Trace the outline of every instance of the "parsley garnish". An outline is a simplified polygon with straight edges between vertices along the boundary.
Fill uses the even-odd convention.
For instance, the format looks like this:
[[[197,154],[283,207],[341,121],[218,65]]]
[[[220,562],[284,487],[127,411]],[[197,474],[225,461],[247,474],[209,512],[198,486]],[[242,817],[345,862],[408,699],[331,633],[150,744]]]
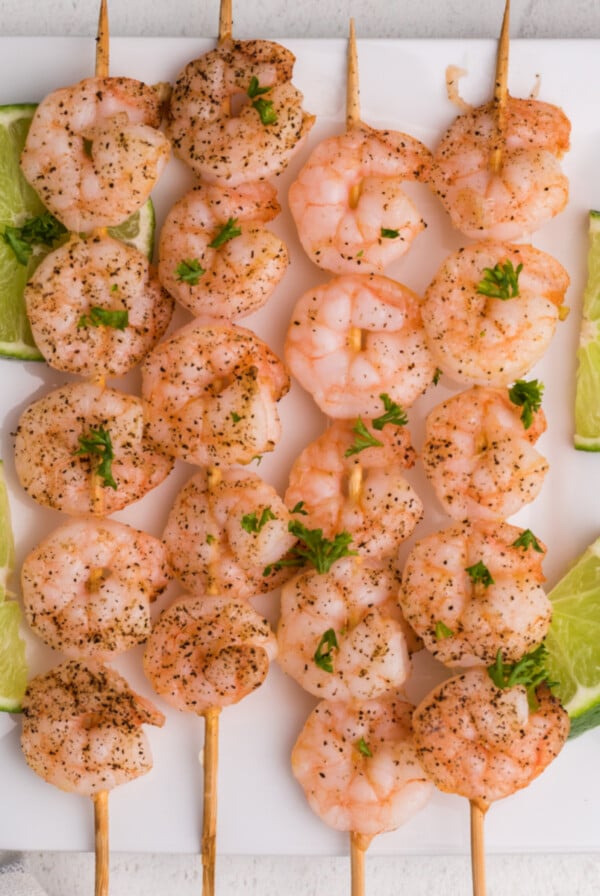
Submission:
[[[521,415],[521,419],[526,430],[532,425],[534,413],[540,409],[544,387],[541,382],[536,379],[531,381],[517,380],[508,392],[509,397],[512,403],[523,408]]]
[[[113,477],[111,465],[114,458],[112,443],[109,431],[100,426],[96,428],[92,427],[88,434],[78,437],[80,447],[74,454],[78,456],[89,455],[96,463],[95,473],[103,480],[103,486],[117,489],[117,484]]]
[[[402,407],[392,400],[387,393],[383,393],[379,396],[384,404],[385,413],[373,419],[372,424],[375,430],[381,431],[386,424],[392,424],[398,426],[403,426],[408,423],[408,419]]]
[[[277,115],[272,101],[261,98],[261,95],[268,93],[272,87],[261,87],[257,77],[253,76],[246,94],[252,99],[259,97],[252,103],[252,107],[258,112],[263,125],[270,125],[277,123]]]
[[[244,515],[241,521],[242,528],[249,533],[259,533],[269,520],[274,520],[277,518],[268,505],[258,517],[256,512]]]
[[[484,274],[476,289],[477,293],[504,300],[519,296],[518,278],[523,268],[522,262],[515,269],[510,259],[505,262],[496,264],[494,268],[484,268]]]
[[[260,95],[267,93],[271,90],[271,87],[261,87],[258,80],[257,76],[252,76],[251,78],[249,87],[247,91],[247,95],[251,98],[254,98]]]
[[[329,673],[333,673],[333,650],[339,649],[337,638],[334,629],[330,628],[324,632],[320,639],[313,657],[315,664],[320,668]]]
[[[268,576],[275,569],[286,567],[303,567],[308,563],[314,566],[319,573],[327,573],[336,561],[346,556],[354,556],[358,552],[350,550],[348,546],[352,541],[352,536],[346,531],[336,534],[332,540],[323,537],[323,529],[308,529],[302,522],[292,519],[288,524],[288,531],[298,538],[299,542],[284,558],[269,565],[263,570],[263,575]]]
[[[384,444],[370,433],[360,416],[351,429],[355,434],[356,438],[352,444],[344,453],[344,457],[349,457],[359,453],[364,450],[370,447],[380,447]]]
[[[26,266],[32,254],[34,246],[41,245],[52,247],[57,240],[68,231],[50,212],[45,212],[41,215],[30,219],[20,227],[7,225],[1,237],[13,251],[19,264]]]
[[[185,259],[176,267],[177,280],[180,282],[185,282],[191,285],[197,285],[201,276],[205,273],[205,269],[202,268],[198,259]]]
[[[234,411],[233,410],[230,414],[231,419],[234,424],[239,423],[242,418],[242,416],[238,413]]]
[[[294,514],[308,515],[308,511],[305,510],[304,507],[305,502],[302,500],[297,502],[290,512]]]
[[[533,533],[530,529],[526,529],[522,533],[511,545],[515,547],[520,547],[525,550],[532,546],[534,551],[542,553],[544,552],[542,547]]]
[[[208,245],[211,248],[217,249],[232,239],[242,234],[241,228],[237,226],[237,218],[229,218],[226,223]]]
[[[545,664],[547,657],[546,645],[542,644],[531,652],[526,654],[516,663],[503,663],[501,650],[498,650],[494,664],[488,668],[488,674],[498,688],[505,689],[521,685],[526,688],[529,703],[531,707],[536,708],[535,689],[545,682],[549,688],[555,687],[557,683],[549,681]]]
[[[369,758],[373,755],[368,745],[362,736],[357,743],[357,748],[360,753],[364,756]]]
[[[112,327],[119,330],[124,330],[129,324],[127,310],[111,310],[96,306],[91,306],[90,310],[88,315],[82,315],[77,323],[78,328],[103,326]]]
[[[215,543],[216,539],[216,538],[213,534],[209,533],[206,536],[206,543],[210,545],[211,544]]]
[[[469,567],[465,568],[465,570],[475,584],[480,583],[486,588],[495,583],[488,569],[481,560]]]
[[[437,366],[434,372],[432,383],[433,381],[433,385],[437,385],[438,384],[443,373],[443,371],[438,367]]]
[[[398,237],[400,233],[400,231],[396,229],[393,229],[381,227],[380,232],[381,237],[384,238],[394,239]]]
[[[441,640],[453,636],[454,632],[442,621],[438,620],[435,625],[435,636],[437,640]]]

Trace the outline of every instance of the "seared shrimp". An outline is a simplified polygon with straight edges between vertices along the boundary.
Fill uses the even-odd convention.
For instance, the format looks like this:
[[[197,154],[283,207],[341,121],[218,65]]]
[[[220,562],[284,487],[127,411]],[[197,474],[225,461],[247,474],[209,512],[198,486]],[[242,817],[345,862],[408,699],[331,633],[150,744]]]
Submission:
[[[511,401],[508,390],[476,386],[450,398],[433,409],[427,418],[425,442],[422,451],[422,461],[427,475],[448,515],[457,520],[505,520],[535,498],[541,489],[549,464],[533,446],[546,427],[543,410],[532,411],[532,422],[528,429],[524,426],[521,409]]]
[[[292,750],[292,771],[305,793],[311,808],[323,821],[334,829],[372,836],[395,829],[407,821],[426,804],[433,792],[433,786],[428,779],[416,754],[411,719],[413,706],[395,695],[359,703],[330,702],[323,700],[311,713]]]
[[[388,393],[391,399],[404,407],[410,406],[432,382],[436,368],[427,348],[421,317],[421,300],[406,287],[381,275],[343,275],[306,292],[297,303],[292,315],[285,346],[286,359],[292,372],[324,413],[335,418],[375,417],[381,408],[381,393]]]
[[[37,503],[75,516],[88,514],[110,515],[140,498],[163,481],[171,470],[174,462],[154,450],[145,438],[144,411],[141,399],[90,383],[78,382],[65,385],[49,393],[26,409],[19,420],[15,443],[15,468],[22,486]]]
[[[158,346],[147,356],[142,366],[142,394],[147,406],[148,434],[164,452],[197,465],[246,463],[259,454],[273,449],[280,436],[280,423],[275,404],[289,389],[289,378],[282,363],[265,344],[249,330],[238,327],[192,322]]]
[[[440,790],[460,795],[486,806],[530,784],[560,752],[569,733],[569,720],[566,712],[545,686],[537,689],[535,710],[530,707],[525,686],[519,685],[504,689],[496,686],[485,668],[475,668],[443,682],[428,695],[415,710],[413,720],[417,752],[425,772]]]
[[[280,238],[263,227],[264,223],[274,218],[280,210],[274,187],[265,181],[227,188],[203,184],[197,186],[173,206],[162,228],[159,247],[159,277],[163,285],[177,300],[195,316],[230,319],[243,317],[262,307],[285,273],[289,261],[287,248]]]
[[[241,599],[270,590],[283,582],[293,571],[288,566],[266,575],[266,570],[284,556],[295,545],[296,539],[288,530],[291,515],[274,488],[252,472],[233,467],[225,469],[216,476],[205,469],[193,476],[178,495],[169,516],[163,537],[171,566],[177,579],[192,593],[231,593]]]
[[[562,110],[556,106],[533,99],[518,99],[508,96],[506,108],[506,122],[500,171],[495,171],[490,163],[497,144],[497,135],[494,103],[489,103],[461,114],[448,129],[434,153],[432,173],[432,184],[457,229],[473,239],[515,240],[534,231],[562,210],[568,201],[568,181],[560,167],[560,158],[569,149],[570,123]]]
[[[303,571],[283,586],[280,622],[278,628],[279,662],[284,671],[315,696],[338,701],[370,699],[399,688],[405,682],[411,668],[404,631],[406,627],[397,603],[398,582],[396,573],[390,565],[372,566],[352,558],[344,558],[337,561],[325,575],[313,570]]]
[[[106,661],[112,656],[146,640],[151,628],[150,605],[169,583],[166,550],[157,538],[116,521],[107,519],[102,521],[86,520],[73,520],[51,533],[29,554],[22,565],[21,580],[25,614],[30,627],[47,644],[73,658],[86,657]]]
[[[482,242],[460,250],[446,259],[425,293],[422,314],[429,348],[435,361],[444,372],[457,382],[502,386],[524,376],[543,355],[553,336],[570,277],[557,259],[531,246]]]
[[[74,235],[67,244],[48,255],[36,270],[26,287],[24,295],[29,319],[36,344],[49,364],[56,369],[88,377],[121,376],[137,365],[164,333],[171,319],[173,301],[154,276],[146,257],[135,249],[115,239],[97,236],[86,240]]]
[[[188,64],[177,78],[171,95],[169,132],[175,152],[206,182],[224,182],[234,186],[244,182],[268,178],[281,172],[298,149],[314,123],[314,117],[306,114],[302,109],[303,96],[290,82],[295,58],[291,52],[275,42],[263,40],[236,41],[228,39],[219,43],[218,47]]]
[[[391,556],[397,549],[399,543],[409,537],[422,517],[423,507],[419,497],[404,476],[404,469],[414,464],[415,456],[408,429],[403,426],[386,425],[382,430],[373,429],[369,420],[361,421],[378,443],[353,454],[353,446],[357,443],[356,422],[337,420],[322,435],[303,450],[291,468],[285,500],[290,509],[302,501],[303,520],[309,527],[322,529],[325,537],[332,539],[337,533],[345,531],[352,535],[352,548],[362,556],[377,558]]]
[[[456,525],[425,537],[416,543],[406,559],[399,599],[405,617],[437,659],[451,667],[493,663],[499,650],[507,661],[516,661],[541,643],[548,629],[551,617],[551,605],[542,587],[544,579],[541,565],[546,550],[529,531],[502,522],[495,524],[470,524]]]
[[[150,771],[152,764],[150,748],[141,724],[164,725],[164,717],[149,701],[132,691],[123,677],[113,670],[94,662],[83,663],[71,659],[29,682],[23,702],[23,722],[21,745],[26,761],[35,772],[51,784],[63,790],[89,796],[115,787]]]
[[[54,91],[41,102],[34,115],[21,158],[24,175],[38,193],[43,203],[71,232],[86,232],[94,228],[118,225],[135,212],[146,202],[169,157],[170,151],[169,140],[158,130],[161,120],[161,99],[156,89],[129,78],[88,78],[77,84]]]
[[[210,709],[235,704],[261,685],[267,675],[270,661],[276,656],[276,640],[266,620],[261,617],[246,602],[218,596],[189,597],[185,595],[163,612],[155,624],[144,653],[144,671],[156,692],[177,709],[201,714]]]
[[[343,135],[331,137],[321,142],[315,149],[290,188],[289,204],[302,245],[310,259],[321,268],[339,274],[379,272],[407,251],[415,237],[424,229],[425,224],[415,206],[402,189],[402,181],[427,180],[432,155],[421,142],[406,134],[394,131],[376,130],[361,123],[352,127]]]

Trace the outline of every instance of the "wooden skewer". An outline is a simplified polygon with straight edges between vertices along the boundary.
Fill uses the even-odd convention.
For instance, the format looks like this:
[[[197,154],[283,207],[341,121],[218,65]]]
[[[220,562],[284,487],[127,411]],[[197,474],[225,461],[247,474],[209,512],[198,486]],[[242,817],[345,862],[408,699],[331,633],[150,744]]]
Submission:
[[[506,0],[502,27],[498,45],[494,90],[493,98],[496,130],[496,143],[492,151],[490,159],[490,167],[493,173],[498,173],[502,167],[503,153],[506,129],[506,110],[508,95],[507,83],[508,79],[509,44],[510,36],[510,0]]]
[[[219,35],[218,39],[219,43],[223,43],[226,40],[231,39],[233,26],[232,9],[232,0],[221,0],[219,20]]]
[[[471,849],[472,880],[473,884],[473,896],[486,896],[486,879],[484,833],[484,819],[489,805],[481,800],[470,800],[470,809]]]
[[[203,798],[203,820],[201,850],[203,874],[202,879],[202,896],[214,896],[215,888],[217,809],[218,737],[220,708],[214,707],[209,709],[204,713],[205,725],[204,759],[203,768],[204,772],[203,781],[204,785]]]
[[[95,851],[95,896],[108,896],[109,888],[109,844],[108,821],[108,791],[104,790],[99,792],[93,797],[94,811]]]
[[[359,80],[358,59],[354,19],[351,17],[349,28],[348,52],[347,63],[347,85],[346,108],[346,122],[348,129],[359,124],[360,124],[360,95]]]
[[[101,0],[100,7],[97,36],[96,41],[96,56],[95,73],[97,77],[107,77],[109,73],[109,32],[108,17],[107,0]]]
[[[365,855],[372,839],[371,836],[354,832],[350,832],[351,861],[351,896],[364,896],[365,892]]]

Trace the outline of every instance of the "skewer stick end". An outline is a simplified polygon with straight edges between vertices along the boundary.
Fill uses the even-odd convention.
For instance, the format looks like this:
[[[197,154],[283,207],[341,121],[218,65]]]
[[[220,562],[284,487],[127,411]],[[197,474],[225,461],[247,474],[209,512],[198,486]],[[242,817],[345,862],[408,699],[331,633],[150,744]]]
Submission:
[[[108,77],[109,73],[109,29],[107,0],[101,0],[100,5],[96,43],[96,50],[95,73],[96,77]]]
[[[233,23],[232,4],[232,0],[221,0],[219,19],[219,33],[218,40],[220,44],[232,37]]]
[[[95,896],[108,896],[109,890],[109,844],[108,821],[108,801],[109,791],[103,790],[92,796],[94,808],[95,854]]]
[[[349,27],[347,77],[346,123],[349,128],[360,123],[360,95],[359,84],[358,61],[355,27],[353,18],[351,17]]]

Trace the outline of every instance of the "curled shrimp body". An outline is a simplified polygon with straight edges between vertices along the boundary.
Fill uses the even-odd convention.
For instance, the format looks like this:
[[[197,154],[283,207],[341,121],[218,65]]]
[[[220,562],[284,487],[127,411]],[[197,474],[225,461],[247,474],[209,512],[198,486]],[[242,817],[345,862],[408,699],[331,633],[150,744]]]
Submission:
[[[306,114],[302,109],[303,96],[291,82],[295,57],[290,51],[275,42],[264,40],[239,41],[229,39],[221,41],[218,47],[188,64],[177,78],[171,95],[169,132],[176,155],[183,159],[204,182],[223,182],[235,186],[243,182],[268,178],[281,172],[299,147],[314,123],[314,117]]]
[[[358,453],[350,453],[357,437],[353,421],[336,420],[322,435],[303,450],[292,466],[285,498],[286,504],[292,508],[302,501],[303,521],[311,528],[320,528],[329,540],[344,530],[352,536],[352,548],[362,556],[376,558],[390,556],[396,552],[399,543],[409,537],[422,517],[423,507],[421,500],[404,476],[405,469],[414,465],[415,457],[408,429],[402,426],[387,426],[381,431],[373,430],[379,445],[368,447]]]
[[[425,440],[422,451],[422,463],[437,495],[448,515],[457,520],[505,520],[535,498],[541,489],[548,467],[547,461],[533,446],[547,426],[542,409],[532,412],[532,424],[526,429],[518,406],[512,402],[506,389],[476,386],[443,402],[432,410],[427,418]]]
[[[159,279],[172,296],[195,316],[230,319],[243,317],[258,309],[265,303],[285,272],[289,261],[287,249],[282,240],[262,226],[277,215],[280,209],[274,187],[266,182],[243,184],[235,188],[200,184],[173,206],[162,227],[159,248]],[[191,265],[192,269],[185,274],[185,265]]]
[[[537,688],[537,709],[530,708],[526,689],[522,684],[502,690],[494,684],[485,668],[475,668],[445,681],[431,692],[414,711],[413,720],[417,752],[426,773],[439,789],[460,795],[486,805],[509,795],[531,783],[559,753],[568,736],[569,722],[567,713],[546,687]]]
[[[551,256],[531,246],[488,242],[482,242],[460,250],[447,258],[426,291],[422,311],[429,349],[439,367],[457,382],[499,386],[507,385],[527,373],[543,355],[554,333],[564,296],[569,284],[569,277],[563,266]],[[484,294],[486,286],[482,283],[486,270],[505,268],[509,263],[515,271],[521,266],[516,294],[512,295],[506,289],[504,298]]]
[[[406,252],[414,239],[426,227],[421,216],[402,188],[403,181],[425,180],[429,174],[431,153],[420,141],[401,132],[374,129],[362,124],[350,128],[344,135],[329,137],[317,146],[289,190],[289,204],[302,245],[310,259],[321,268],[339,274],[379,272]]]
[[[201,714],[209,709],[235,704],[262,684],[277,650],[276,640],[266,620],[259,616],[246,602],[218,596],[189,597],[185,595],[163,612],[155,624],[144,653],[144,671],[156,692],[177,709]]]
[[[173,301],[154,276],[146,257],[137,250],[111,237],[95,237],[85,240],[73,235],[67,244],[46,256],[27,284],[24,295],[28,316],[36,343],[48,364],[56,369],[88,377],[121,376],[137,365],[164,333],[171,319]]]
[[[23,702],[23,722],[21,745],[27,763],[37,774],[60,789],[88,796],[116,787],[150,771],[152,764],[151,751],[141,724],[164,725],[164,717],[149,701],[132,691],[123,677],[113,670],[92,661],[86,664],[72,659],[30,680]]]
[[[421,300],[406,287],[388,278],[372,274],[341,276],[306,292],[295,305],[286,339],[285,356],[291,371],[325,414],[334,418],[375,417],[381,408],[381,393],[388,393],[391,399],[404,407],[410,406],[433,381],[435,367],[426,344],[420,309]]]
[[[137,500],[162,482],[172,469],[173,462],[154,450],[145,437],[144,410],[142,399],[91,383],[78,382],[65,385],[47,394],[26,409],[19,420],[15,443],[15,468],[22,486],[34,500],[41,504],[74,516],[90,514],[109,515]]]
[[[398,688],[405,682],[411,668],[404,631],[406,627],[397,603],[398,578],[391,566],[370,566],[351,558],[341,558],[325,574],[312,570],[303,571],[282,587],[281,614],[278,628],[279,662],[284,671],[315,696],[338,701],[371,699]]]
[[[88,78],[77,84],[54,91],[41,102],[34,115],[21,158],[21,166],[26,178],[38,193],[43,203],[71,232],[85,232],[94,228],[118,225],[135,212],[146,202],[169,157],[170,149],[169,140],[158,130],[161,120],[161,98],[156,89],[129,78]]]
[[[282,363],[266,344],[250,331],[239,327],[192,322],[159,345],[147,356],[142,365],[142,394],[146,404],[149,437],[166,453],[197,465],[225,465],[248,462],[257,455],[273,449],[280,436],[280,423],[275,404],[289,389],[289,378]]]
[[[21,578],[24,609],[28,624],[47,644],[73,658],[86,657],[106,661],[112,656],[146,640],[151,628],[150,605],[168,584],[166,552],[160,541],[152,536],[111,519],[98,521],[78,519],[65,524],[46,537],[27,557],[22,566]]]
[[[523,530],[503,522],[495,524],[466,524],[453,526],[423,538],[414,545],[405,562],[399,600],[406,619],[438,660],[450,666],[488,665],[493,663],[499,650],[506,661],[515,662],[542,642],[550,623],[551,605],[543,589],[542,561],[546,550],[537,541],[523,542]]]
[[[432,184],[457,229],[473,239],[515,240],[537,229],[563,209],[568,199],[568,181],[560,167],[560,158],[569,148],[570,124],[564,113],[557,106],[531,99],[519,99],[508,96],[506,105],[504,134],[502,144],[502,164],[497,172],[492,165],[492,157],[498,142],[494,103],[489,103],[459,115],[446,132],[434,153],[432,171]]]
[[[407,821],[426,804],[433,792],[433,786],[428,779],[416,754],[411,719],[413,706],[396,695],[385,698],[350,704],[322,700],[311,713],[293,748],[292,755],[292,772],[302,787],[312,809],[323,821],[334,829],[373,836],[380,833],[393,830]]]
[[[287,530],[291,515],[274,488],[253,472],[231,467],[223,470],[216,478],[212,472],[203,470],[193,476],[179,493],[171,510],[163,536],[171,567],[177,579],[192,593],[216,592],[225,595],[231,593],[241,600],[272,589],[291,575],[288,567],[265,575],[266,568],[282,558],[295,544],[296,538]]]

